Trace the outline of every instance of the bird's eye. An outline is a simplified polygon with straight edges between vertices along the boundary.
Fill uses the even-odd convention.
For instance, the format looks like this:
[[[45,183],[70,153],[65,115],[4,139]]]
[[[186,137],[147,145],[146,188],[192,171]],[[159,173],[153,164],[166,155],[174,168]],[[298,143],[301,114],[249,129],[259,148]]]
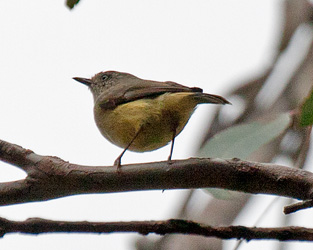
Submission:
[[[101,77],[104,82],[106,80],[109,79],[109,75],[105,74],[104,73]]]

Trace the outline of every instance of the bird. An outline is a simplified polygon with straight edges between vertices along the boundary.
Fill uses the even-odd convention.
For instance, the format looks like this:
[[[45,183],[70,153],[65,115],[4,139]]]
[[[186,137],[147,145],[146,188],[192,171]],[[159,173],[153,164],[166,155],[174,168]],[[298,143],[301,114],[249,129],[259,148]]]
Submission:
[[[115,167],[120,170],[122,157],[127,150],[138,152],[144,152],[156,150],[166,145],[171,142],[170,154],[167,161],[171,161],[173,152],[175,138],[184,128],[198,104],[212,103],[213,104],[230,104],[230,102],[221,96],[204,93],[202,89],[197,87],[189,87],[170,81],[163,82],[150,80],[145,80],[128,73],[113,71],[107,71],[98,73],[91,78],[73,77],[73,79],[88,86],[93,95],[94,101],[94,118],[97,126],[101,133],[107,140],[123,149],[122,153],[118,156],[114,163]]]

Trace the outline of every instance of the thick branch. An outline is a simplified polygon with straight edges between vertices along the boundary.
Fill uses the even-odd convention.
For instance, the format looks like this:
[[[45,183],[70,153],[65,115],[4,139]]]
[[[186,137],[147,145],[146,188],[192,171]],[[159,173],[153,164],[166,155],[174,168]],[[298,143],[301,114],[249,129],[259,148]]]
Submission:
[[[274,239],[282,241],[296,240],[307,241],[313,241],[313,229],[298,227],[264,228],[250,228],[242,226],[214,227],[204,225],[190,221],[173,219],[165,221],[143,221],[121,222],[87,222],[85,221],[77,222],[57,221],[47,220],[39,218],[31,218],[24,221],[13,221],[0,218],[0,237],[1,237],[8,233],[17,233],[36,234],[62,232],[67,233],[71,232],[82,233],[102,233],[125,232],[136,232],[145,235],[152,233],[163,235],[171,233],[176,233],[194,235],[199,235],[207,237],[215,237],[223,239],[243,239],[247,240],[256,239]]]
[[[204,188],[210,187],[234,190],[251,193],[271,194],[305,200],[312,198],[313,182],[313,174],[307,171],[276,165],[242,161],[238,159],[227,160],[215,159],[202,159],[196,158],[185,160],[127,165],[123,165],[119,173],[114,167],[94,167],[71,164],[56,157],[41,156],[8,142],[0,141],[0,160],[5,161],[20,167],[29,175],[23,180],[0,184],[0,205],[5,205],[36,201],[40,201],[77,194],[119,192],[141,190]]]

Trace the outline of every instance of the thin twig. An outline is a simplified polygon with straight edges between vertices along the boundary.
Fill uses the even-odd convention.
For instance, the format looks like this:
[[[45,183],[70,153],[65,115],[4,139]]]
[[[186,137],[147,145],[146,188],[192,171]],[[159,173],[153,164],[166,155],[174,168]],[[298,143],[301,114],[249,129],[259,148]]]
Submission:
[[[284,207],[284,213],[286,214],[290,214],[298,211],[301,210],[313,207],[313,200],[307,200],[305,201],[304,201],[289,205]]]
[[[24,221],[14,221],[0,218],[0,237],[10,233],[17,233],[34,234],[63,232],[66,233],[102,233],[125,232],[136,232],[145,235],[152,233],[162,235],[175,233],[193,235],[198,235],[208,237],[215,237],[223,239],[243,239],[247,240],[258,239],[273,239],[281,241],[288,241],[292,240],[303,241],[313,241],[313,229],[298,227],[264,228],[237,226],[217,227],[206,226],[192,221],[174,219],[163,221],[142,221],[120,222],[93,222],[81,221],[77,222],[59,221],[47,220],[39,218],[30,218]]]

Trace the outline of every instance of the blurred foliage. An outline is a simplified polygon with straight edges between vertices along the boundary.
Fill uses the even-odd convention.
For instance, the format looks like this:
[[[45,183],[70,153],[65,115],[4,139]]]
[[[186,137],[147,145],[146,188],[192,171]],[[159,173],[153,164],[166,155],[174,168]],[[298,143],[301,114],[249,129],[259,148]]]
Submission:
[[[300,119],[300,125],[303,126],[308,126],[313,124],[313,90],[312,90],[309,97],[307,98],[302,107]]]
[[[240,158],[263,163],[272,162],[299,168],[306,168],[310,171],[311,164],[305,164],[308,158],[308,152],[311,142],[311,127],[292,126],[290,114],[302,107],[302,112],[300,117],[301,125],[313,125],[313,94],[305,101],[312,88],[313,70],[313,5],[311,1],[305,0],[283,0],[278,5],[281,24],[281,29],[277,29],[277,36],[271,42],[271,46],[275,51],[270,64],[260,70],[258,74],[245,79],[237,79],[235,87],[225,97],[233,103],[233,107],[219,107],[213,116],[212,123],[208,124],[207,131],[204,135],[198,155],[206,157]],[[206,204],[198,190],[191,190],[186,197],[177,216],[183,219],[189,219],[212,225],[220,224],[227,225],[233,224],[237,217],[250,199],[250,195],[242,193],[233,193],[236,197],[226,200],[220,200],[230,195],[216,190],[210,191],[217,199],[209,197]],[[151,241],[151,249],[157,250],[182,249],[194,250],[199,249],[210,249],[219,250],[223,249],[223,241],[213,238],[200,238],[177,235],[169,235],[157,241]],[[290,225],[289,217],[284,216],[280,225]],[[245,218],[253,223],[258,216],[256,213],[252,218]],[[203,208],[195,210],[200,204],[205,204]],[[137,245],[137,249],[141,250],[146,248]],[[277,212],[277,218],[281,214],[281,210]],[[292,225],[299,224],[294,220]],[[280,249],[286,248],[282,244]],[[241,223],[240,219],[235,223]]]
[[[80,0],[67,0],[66,2],[66,6],[70,8],[71,9],[73,9],[75,5],[79,3]]]
[[[229,128],[222,131],[214,136],[200,149],[199,154],[200,158],[201,157],[235,158],[234,157],[242,159],[248,159],[251,154],[256,151],[262,146],[268,143],[284,133],[291,123],[291,117],[289,113],[283,113],[281,114],[277,114],[274,118],[269,121],[255,121],[239,125],[233,126]]]

